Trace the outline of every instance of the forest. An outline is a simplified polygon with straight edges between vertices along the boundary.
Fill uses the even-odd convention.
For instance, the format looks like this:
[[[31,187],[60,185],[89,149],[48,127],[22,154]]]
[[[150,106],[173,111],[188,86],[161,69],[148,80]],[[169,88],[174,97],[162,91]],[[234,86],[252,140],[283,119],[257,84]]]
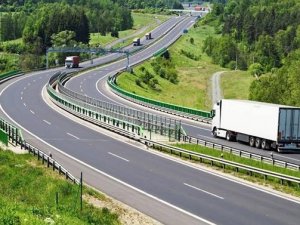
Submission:
[[[217,32],[221,34],[221,38],[209,37],[205,40],[203,51],[212,57],[213,62],[222,66],[234,69],[247,70],[257,78],[251,85],[249,99],[267,102],[291,105],[300,106],[300,89],[298,85],[300,84],[299,62],[300,50],[300,1],[298,0],[235,0],[229,0],[225,3],[216,3],[211,14],[206,17],[203,22],[213,24],[216,28]]]

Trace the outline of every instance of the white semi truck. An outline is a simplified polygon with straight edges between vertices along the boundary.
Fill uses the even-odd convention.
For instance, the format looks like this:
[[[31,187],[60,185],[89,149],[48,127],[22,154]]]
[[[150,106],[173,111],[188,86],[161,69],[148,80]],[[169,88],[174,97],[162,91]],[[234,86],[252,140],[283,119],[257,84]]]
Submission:
[[[274,149],[280,152],[295,151],[300,151],[300,108],[290,106],[278,105],[274,104],[243,100],[231,100],[223,99],[216,103],[213,108],[212,113],[213,117],[212,122],[212,134],[216,137],[221,137],[225,138],[229,141],[238,141],[247,143],[253,147],[265,149]]]

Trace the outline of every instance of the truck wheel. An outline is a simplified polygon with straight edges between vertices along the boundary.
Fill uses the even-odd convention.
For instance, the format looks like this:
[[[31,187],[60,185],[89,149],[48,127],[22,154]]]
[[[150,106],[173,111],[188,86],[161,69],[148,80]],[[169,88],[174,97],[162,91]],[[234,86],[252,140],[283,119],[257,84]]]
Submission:
[[[261,145],[262,149],[267,150],[271,149],[270,148],[270,146],[267,140],[263,139],[261,143]]]
[[[260,147],[261,149],[261,139],[260,138],[256,138],[255,141],[255,147],[259,149]]]
[[[227,131],[226,134],[226,140],[228,141],[232,141],[232,137],[231,132]]]
[[[218,129],[214,128],[212,134],[214,135],[212,136],[216,138],[217,136],[217,130]]]
[[[253,147],[255,146],[255,138],[254,137],[250,137],[249,144],[252,148]]]

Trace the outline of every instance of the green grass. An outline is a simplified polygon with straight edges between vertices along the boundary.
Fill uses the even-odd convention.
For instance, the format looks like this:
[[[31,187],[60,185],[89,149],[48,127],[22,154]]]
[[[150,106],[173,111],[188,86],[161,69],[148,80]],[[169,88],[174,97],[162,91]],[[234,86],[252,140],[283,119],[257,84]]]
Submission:
[[[144,66],[147,70],[151,71],[151,66],[149,61],[143,64],[138,66],[134,69],[137,77],[128,73],[124,73],[120,76],[119,76],[117,81],[119,86],[124,89],[142,96],[166,102],[183,106],[205,110],[211,110],[210,89],[211,85],[210,78],[214,72],[222,70],[220,67],[211,63],[211,59],[205,54],[201,50],[203,44],[203,40],[209,35],[213,36],[215,35],[213,27],[199,25],[201,26],[191,29],[188,33],[184,35],[172,46],[169,49],[172,60],[175,64],[179,75],[179,83],[175,85],[157,76],[155,77],[159,82],[161,91],[157,91],[147,88],[145,84],[143,89],[135,84],[135,80],[139,75],[138,71],[141,66]],[[182,49],[200,57],[200,60],[195,61],[187,57],[181,53]],[[194,44],[191,44],[190,39],[194,38]]]
[[[134,34],[138,30],[146,26],[150,27],[143,33],[138,36],[142,36],[147,32],[151,30],[156,26],[157,26],[156,19],[158,19],[162,21],[162,22],[168,19],[169,17],[161,15],[146,14],[136,13],[132,13],[134,24],[132,29],[121,31],[119,33],[119,38],[125,38],[130,35]],[[117,39],[117,38],[113,37],[112,38],[109,32],[106,36],[103,36],[98,33],[91,33],[90,38],[91,38],[90,43],[92,46],[99,45],[103,46]],[[125,46],[131,43],[133,38],[128,40],[123,43],[121,43],[114,47],[118,47]]]
[[[249,92],[249,88],[251,84],[251,82],[255,79],[249,72],[243,71],[238,71],[240,70],[236,71],[232,71],[226,72],[225,73],[221,75],[221,81],[222,91],[225,99],[248,99]]]
[[[118,38],[113,37],[109,34],[105,35],[107,36],[103,36],[99,33],[91,33],[90,36],[90,40],[89,44],[93,46],[104,46],[109,43],[117,39]]]
[[[223,153],[223,159],[233,162],[239,163],[245,165],[278,173],[300,178],[300,174],[299,171],[295,171],[264,163],[252,159],[244,158],[225,152],[221,152],[220,150],[216,150],[209,148],[193,144],[174,144],[174,146],[185,149],[195,152],[215,157],[220,158]],[[251,177],[247,177],[248,180],[260,183],[261,184],[271,184],[275,189],[286,192],[293,195],[300,196],[300,187],[295,184],[290,184],[287,186],[280,185],[278,179],[269,177],[266,182],[263,177],[259,175],[256,175]],[[240,173],[235,173],[234,175],[242,176],[244,179],[247,174],[245,171],[240,171]],[[232,172],[235,168],[226,168],[229,169],[227,172]],[[216,166],[222,167],[222,165],[218,165]],[[211,162],[206,162],[209,163]]]
[[[0,151],[0,224],[20,224],[29,225],[33,224],[37,225],[41,224],[45,224],[44,220],[49,217],[57,224],[72,224],[76,225],[89,224],[120,224],[117,215],[112,213],[105,208],[98,209],[84,202],[83,211],[80,211],[79,192],[79,186],[66,181],[63,176],[59,176],[58,173],[54,172],[50,169],[48,169],[29,154],[21,155],[16,155],[8,151]],[[57,192],[58,194],[58,206],[55,202]],[[84,190],[85,194],[89,194],[86,188]]]
[[[9,44],[19,44],[23,43],[23,42],[22,38],[18,38],[18,39],[1,42],[4,44],[2,45]]]

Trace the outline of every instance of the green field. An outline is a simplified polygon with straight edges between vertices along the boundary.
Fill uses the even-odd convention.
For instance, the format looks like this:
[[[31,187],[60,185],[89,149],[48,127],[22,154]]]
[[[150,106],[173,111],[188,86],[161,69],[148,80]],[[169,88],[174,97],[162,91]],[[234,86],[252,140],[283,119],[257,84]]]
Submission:
[[[144,14],[136,13],[132,13],[134,24],[132,29],[121,31],[119,33],[119,38],[125,38],[130,35],[134,34],[138,30],[146,26],[150,26],[149,27],[144,33],[139,35],[140,36],[141,36],[146,32],[153,29],[157,25],[156,20],[160,20],[162,22],[168,19],[169,17],[162,15]],[[102,46],[107,44],[117,39],[118,38],[112,37],[111,37],[110,33],[105,36],[103,36],[98,33],[91,33],[90,38],[91,38],[90,43],[90,45],[100,45]],[[118,45],[117,47],[126,46],[124,45],[130,44],[133,38],[131,39]]]
[[[245,71],[241,71],[237,70],[239,71],[233,71],[225,72],[225,73],[221,75],[221,80],[222,92],[224,96],[224,98],[229,99],[248,99],[249,92],[249,88],[251,84],[251,82],[255,79],[249,72]]]
[[[50,224],[45,221],[53,221],[53,224],[70,224],[74,225],[95,224],[100,224],[115,225],[120,224],[117,214],[112,213],[106,208],[98,209],[84,202],[82,211],[80,211],[79,190],[79,186],[66,181],[63,176],[58,175],[58,173],[48,169],[33,157],[29,154],[21,155],[16,155],[9,151],[0,151],[0,224],[14,224],[31,225]],[[84,195],[89,195],[94,192],[84,188]],[[101,194],[93,194],[94,197],[97,196],[101,198]],[[56,193],[58,193],[58,201],[56,201]]]
[[[134,67],[135,75],[124,73],[118,77],[117,82],[120,87],[130,92],[150,98],[170,103],[198,109],[207,110],[211,110],[210,90],[211,86],[210,77],[214,72],[222,70],[218,65],[212,64],[210,58],[205,55],[201,50],[203,41],[208,35],[215,36],[214,27],[200,25],[198,27],[191,29],[188,33],[183,35],[174,45],[169,48],[172,61],[175,63],[178,74],[179,82],[178,84],[173,84],[157,76],[154,77],[159,81],[159,87],[161,91],[154,90],[144,85],[144,89],[135,84],[135,80],[139,77],[139,70],[143,65],[147,70],[152,71],[152,69],[149,61],[135,68]],[[199,60],[194,60],[189,58],[181,53],[182,50],[189,52],[200,58]],[[191,38],[194,38],[194,43],[191,43]]]

